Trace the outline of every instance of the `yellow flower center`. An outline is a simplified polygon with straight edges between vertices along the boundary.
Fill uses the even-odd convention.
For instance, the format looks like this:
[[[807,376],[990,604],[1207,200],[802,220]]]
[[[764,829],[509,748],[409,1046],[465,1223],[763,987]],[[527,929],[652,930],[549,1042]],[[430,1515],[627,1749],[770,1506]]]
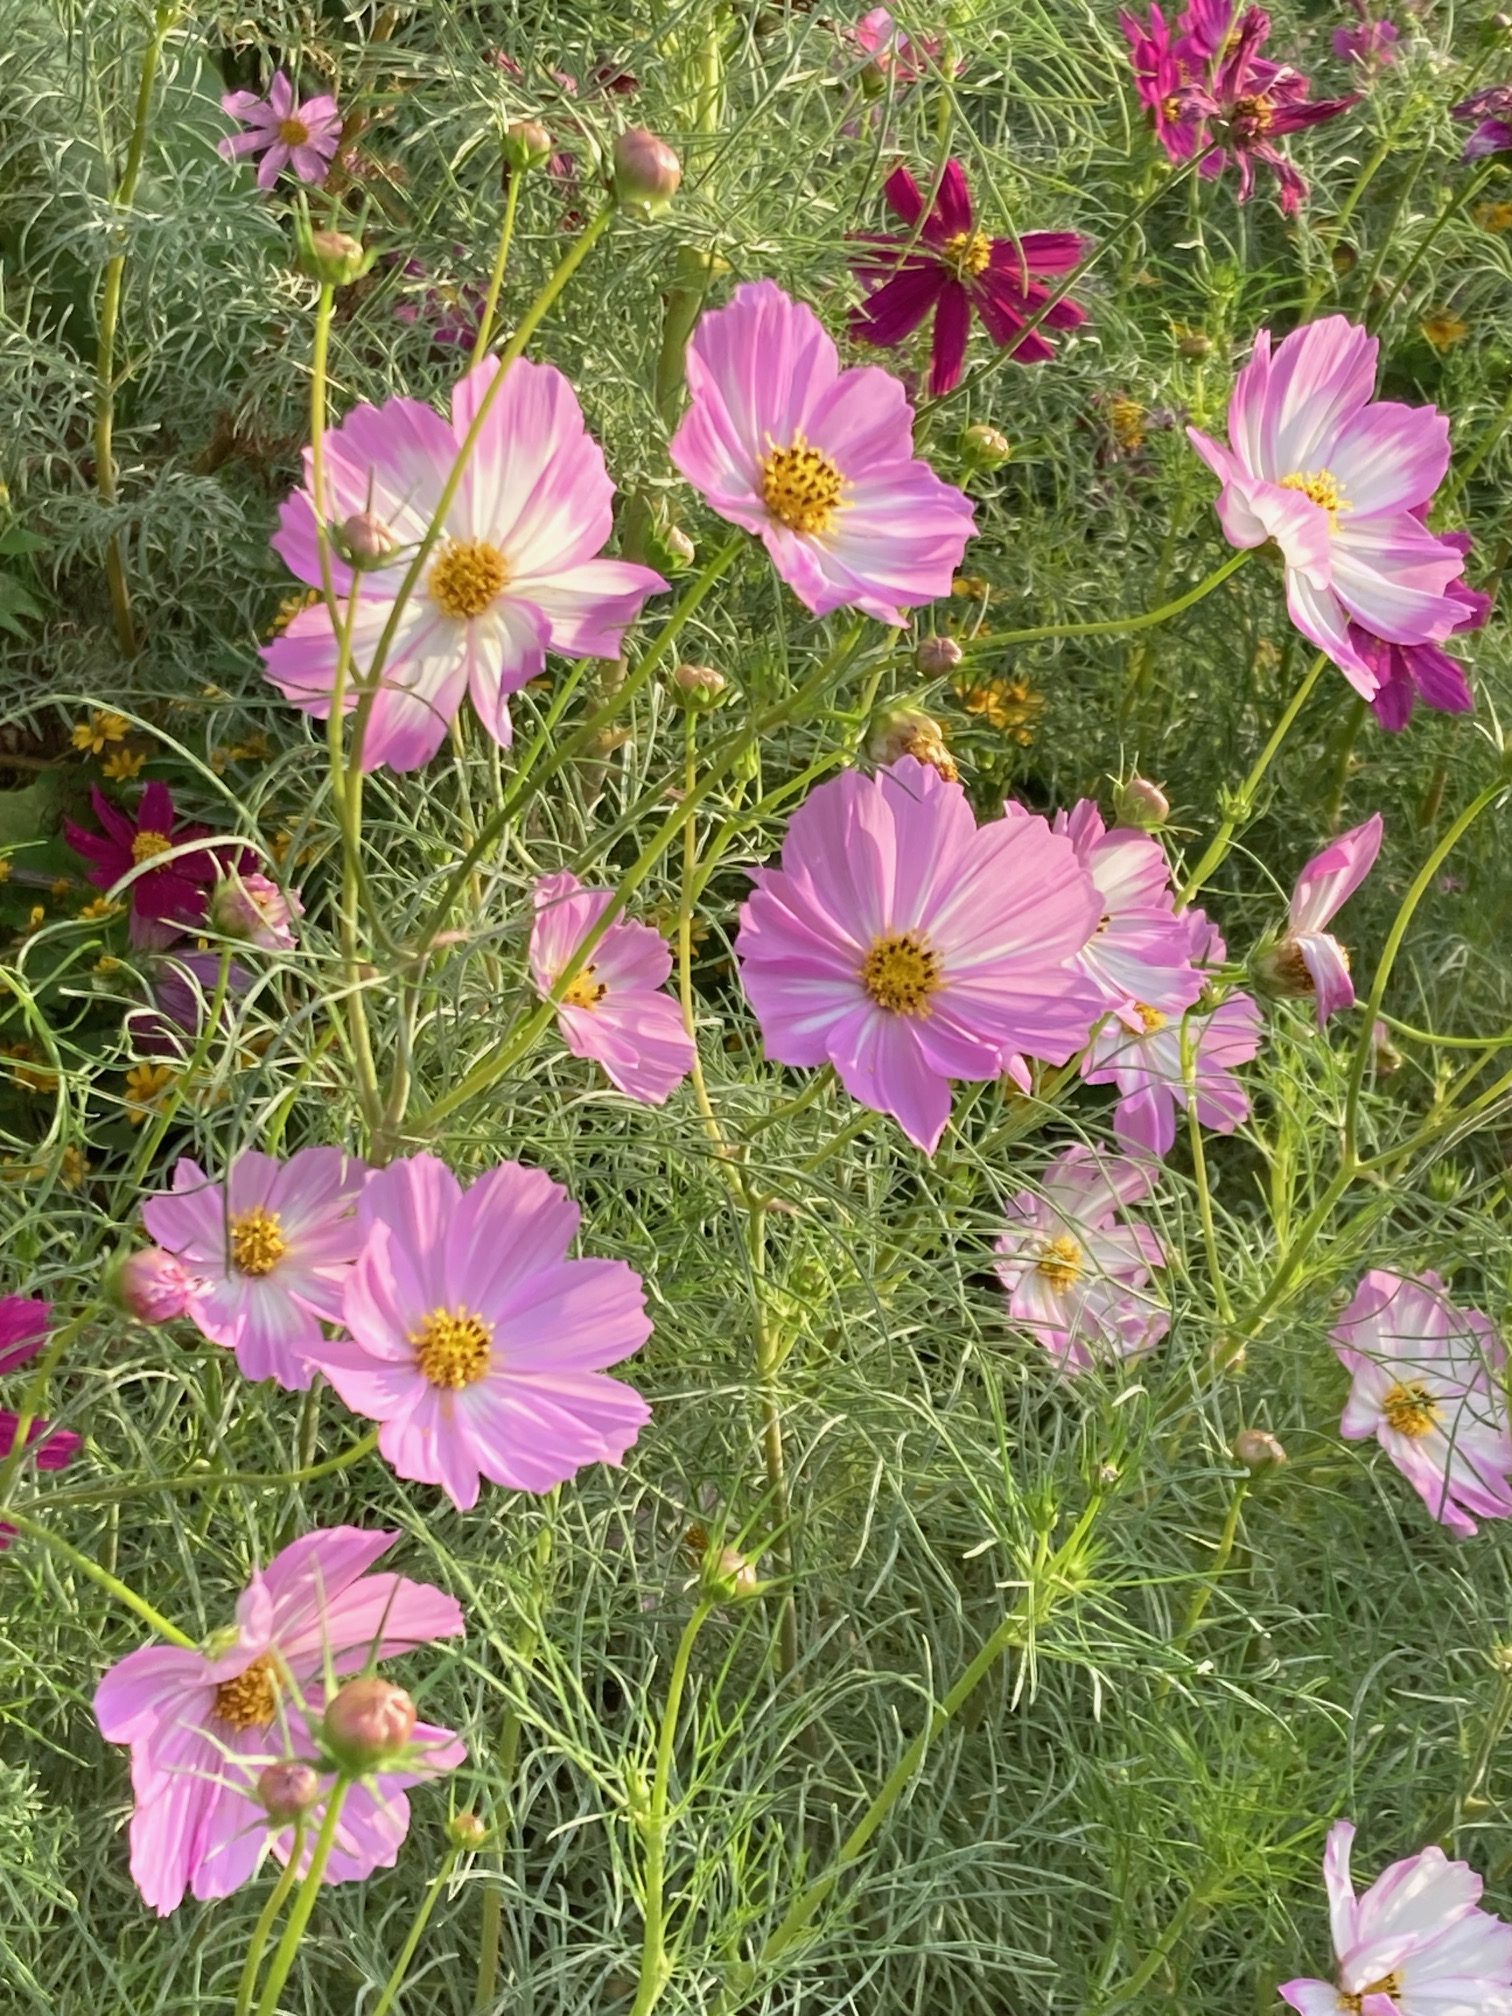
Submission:
[[[1331,527],[1336,527],[1339,510],[1349,504],[1333,472],[1325,468],[1312,472],[1295,471],[1280,479],[1280,487],[1300,491],[1328,513]]]
[[[1047,1241],[1036,1265],[1038,1272],[1054,1290],[1068,1289],[1079,1276],[1082,1270],[1084,1258],[1083,1250],[1074,1237],[1063,1233]]]
[[[141,865],[169,851],[174,843],[167,834],[150,829],[142,829],[134,837],[131,850],[134,864]]]
[[[593,1009],[607,992],[607,984],[595,981],[596,967],[591,963],[583,968],[568,985],[561,997],[561,1005],[587,1009]]]
[[[949,236],[941,250],[942,259],[958,280],[963,281],[981,274],[989,265],[991,257],[991,240],[981,231],[962,231]]]
[[[503,554],[489,542],[476,540],[449,540],[444,543],[427,579],[431,597],[446,616],[456,619],[470,619],[483,613],[507,586],[510,574]]]
[[[1165,1027],[1168,1021],[1166,1014],[1144,1002],[1135,1002],[1134,1006],[1147,1033],[1153,1033]]]
[[[265,1653],[256,1658],[241,1674],[220,1683],[216,1688],[213,1714],[236,1731],[269,1727],[277,1717],[278,1669],[273,1654]]]
[[[1398,1995],[1402,1985],[1400,1973],[1393,1971],[1355,1993],[1339,1992],[1338,2000],[1341,2011],[1348,2012],[1348,2016],[1360,2016],[1364,1999],[1368,1996],[1379,1994],[1394,1996]]]
[[[415,1346],[417,1366],[428,1382],[436,1387],[454,1391],[468,1387],[485,1377],[491,1365],[492,1326],[460,1304],[456,1309],[437,1308],[426,1315],[409,1340]]]
[[[760,461],[762,499],[774,519],[799,533],[818,534],[828,530],[842,505],[845,482],[835,462],[823,451],[809,445],[800,434],[790,446],[772,448]]]
[[[310,131],[306,124],[297,117],[291,116],[281,121],[278,127],[278,138],[281,143],[292,148],[306,145],[310,138]]]
[[[1395,1384],[1384,1399],[1382,1411],[1388,1424],[1392,1429],[1413,1439],[1421,1438],[1431,1432],[1436,1423],[1438,1412],[1437,1404],[1420,1382]]]
[[[230,1228],[232,1262],[240,1273],[261,1278],[271,1272],[287,1252],[287,1243],[283,1235],[279,1216],[261,1205],[232,1217]]]
[[[867,954],[860,971],[861,982],[874,1001],[885,1011],[923,1019],[931,1013],[930,999],[943,985],[938,956],[916,932],[877,937]]]

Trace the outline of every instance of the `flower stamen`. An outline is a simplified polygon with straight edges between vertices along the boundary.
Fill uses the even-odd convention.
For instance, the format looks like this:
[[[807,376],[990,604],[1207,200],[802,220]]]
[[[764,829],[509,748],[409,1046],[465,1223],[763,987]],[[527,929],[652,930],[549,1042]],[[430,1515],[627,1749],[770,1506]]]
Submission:
[[[860,970],[861,982],[872,999],[886,1012],[922,1019],[931,1015],[930,998],[944,986],[938,956],[919,933],[913,931],[877,937],[868,952]]]
[[[992,241],[981,231],[960,231],[947,238],[941,249],[942,260],[957,280],[962,282],[978,276],[987,269],[991,259]]]
[[[1336,528],[1340,509],[1349,507],[1335,473],[1325,468],[1311,472],[1293,471],[1280,479],[1280,487],[1299,491],[1328,513],[1331,528]]]
[[[1068,1233],[1062,1233],[1047,1241],[1036,1264],[1036,1270],[1053,1290],[1063,1291],[1073,1285],[1083,1271],[1084,1251],[1078,1241]]]
[[[144,828],[136,833],[133,839],[131,849],[133,863],[139,866],[171,850],[173,843],[169,835],[157,830]]]
[[[220,1683],[216,1687],[213,1711],[215,1717],[236,1731],[269,1727],[276,1719],[278,1690],[278,1666],[272,1653],[263,1653],[253,1660],[242,1673]]]
[[[1430,1434],[1437,1422],[1438,1406],[1424,1385],[1418,1382],[1400,1382],[1391,1387],[1382,1404],[1382,1411],[1388,1425],[1395,1431],[1414,1440]]]
[[[482,1318],[460,1304],[454,1309],[438,1308],[428,1313],[408,1340],[415,1346],[417,1366],[424,1378],[435,1387],[452,1391],[462,1390],[484,1378],[491,1368],[493,1327]]]
[[[429,594],[445,616],[459,620],[475,618],[489,608],[506,587],[510,577],[505,557],[496,546],[482,540],[449,540],[444,543],[428,575]]]
[[[287,1242],[283,1236],[279,1214],[258,1206],[232,1217],[230,1224],[231,1261],[238,1271],[255,1279],[269,1274],[287,1252]]]
[[[608,992],[607,984],[595,980],[596,966],[590,962],[576,974],[561,996],[561,1005],[592,1010]]]
[[[281,144],[294,148],[307,145],[311,137],[309,127],[299,117],[291,116],[280,121],[278,128],[278,139]]]
[[[810,445],[800,433],[789,446],[772,448],[760,461],[762,499],[773,518],[794,531],[814,535],[828,531],[842,506],[845,482],[837,465],[826,452]]]

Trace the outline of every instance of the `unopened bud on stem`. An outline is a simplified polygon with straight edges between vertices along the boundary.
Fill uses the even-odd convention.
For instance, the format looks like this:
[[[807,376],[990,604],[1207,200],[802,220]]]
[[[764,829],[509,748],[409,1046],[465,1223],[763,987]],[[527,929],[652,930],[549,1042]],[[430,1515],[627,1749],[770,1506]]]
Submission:
[[[622,206],[654,216],[669,204],[681,183],[682,171],[678,156],[667,143],[645,128],[630,128],[616,137],[613,149],[613,186],[616,197]]]

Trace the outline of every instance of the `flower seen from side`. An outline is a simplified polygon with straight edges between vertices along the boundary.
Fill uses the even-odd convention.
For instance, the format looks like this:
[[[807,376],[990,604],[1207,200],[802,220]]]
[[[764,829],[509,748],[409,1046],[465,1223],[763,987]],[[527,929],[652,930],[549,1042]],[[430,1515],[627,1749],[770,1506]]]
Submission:
[[[1324,928],[1366,878],[1379,853],[1384,825],[1378,813],[1368,821],[1342,835],[1309,861],[1299,876],[1290,903],[1287,928],[1279,943],[1263,958],[1260,969],[1268,986],[1282,995],[1314,995],[1319,1027],[1334,1013],[1352,1006],[1355,998],[1347,949]]]

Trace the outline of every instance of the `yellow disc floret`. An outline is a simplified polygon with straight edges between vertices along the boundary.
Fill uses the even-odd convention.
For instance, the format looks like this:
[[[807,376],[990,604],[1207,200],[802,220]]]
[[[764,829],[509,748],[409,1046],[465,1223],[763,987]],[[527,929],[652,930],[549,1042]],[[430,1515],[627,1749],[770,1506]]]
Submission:
[[[429,593],[443,614],[454,619],[472,619],[487,610],[509,583],[509,569],[501,550],[484,540],[446,540],[428,575]]]
[[[438,1308],[427,1314],[409,1339],[415,1348],[417,1367],[428,1382],[436,1387],[457,1392],[485,1378],[491,1366],[493,1326],[461,1304],[454,1308]]]
[[[257,1278],[268,1275],[285,1255],[287,1247],[278,1214],[259,1206],[233,1216],[230,1222],[231,1261],[239,1272]]]
[[[930,999],[943,985],[939,958],[917,931],[880,936],[874,941],[863,962],[860,974],[863,986],[874,1001],[887,1012],[923,1019],[931,1013]]]
[[[762,499],[773,518],[794,531],[814,535],[828,531],[841,507],[845,482],[835,462],[822,450],[809,445],[801,434],[787,447],[775,447],[760,459]]]

